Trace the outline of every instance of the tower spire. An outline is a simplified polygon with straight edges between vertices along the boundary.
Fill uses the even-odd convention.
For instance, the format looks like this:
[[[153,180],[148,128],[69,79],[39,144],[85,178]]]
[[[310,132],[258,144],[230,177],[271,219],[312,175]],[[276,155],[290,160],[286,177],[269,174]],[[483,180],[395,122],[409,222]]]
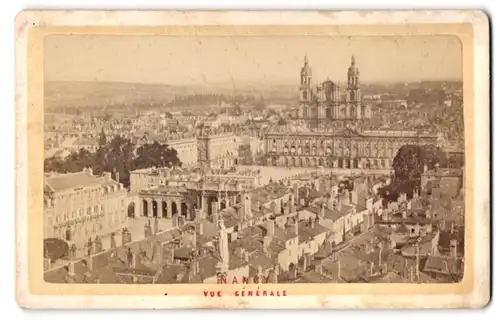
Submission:
[[[304,57],[304,64],[307,65],[308,64],[308,60],[307,53]]]
[[[351,65],[354,66],[356,62],[355,61],[355,57],[353,54],[351,57]]]

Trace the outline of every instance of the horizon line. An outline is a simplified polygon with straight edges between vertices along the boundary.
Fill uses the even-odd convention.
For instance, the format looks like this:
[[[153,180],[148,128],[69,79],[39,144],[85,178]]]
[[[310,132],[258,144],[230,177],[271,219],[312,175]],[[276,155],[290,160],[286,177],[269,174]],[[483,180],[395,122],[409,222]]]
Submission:
[[[231,85],[238,84],[237,82],[221,82],[209,84],[205,83],[189,83],[172,84],[168,83],[146,82],[115,81],[91,80],[44,80],[45,83],[96,83],[135,84],[146,85],[169,86],[173,87],[192,86],[206,86],[210,87],[215,85],[219,86],[221,85],[230,87]],[[406,81],[402,80],[372,81],[365,81],[359,83],[362,85],[384,84],[407,83],[432,82],[463,82],[463,78],[425,78],[423,79],[415,79]],[[294,86],[296,85],[290,82],[269,81],[268,83],[274,85],[281,85]],[[250,83],[257,84],[262,86],[266,85],[258,81],[242,81],[239,83],[248,85]],[[341,84],[348,81],[340,81]],[[298,87],[301,84],[297,84]],[[323,81],[318,82],[322,83]]]

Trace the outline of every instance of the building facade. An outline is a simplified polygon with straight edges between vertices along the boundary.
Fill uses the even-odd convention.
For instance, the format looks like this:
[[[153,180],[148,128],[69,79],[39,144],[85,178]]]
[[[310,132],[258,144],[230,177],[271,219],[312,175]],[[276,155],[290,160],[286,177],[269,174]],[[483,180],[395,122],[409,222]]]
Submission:
[[[97,236],[111,233],[121,229],[126,223],[126,202],[127,192],[123,185],[112,178],[110,173],[106,173],[102,176],[94,176],[91,169],[84,169],[83,172],[51,175],[45,176],[44,201],[44,239],[57,238],[65,240],[70,245],[74,244],[79,250],[81,244],[85,244],[89,239],[94,240]]]
[[[332,121],[359,120],[371,118],[371,107],[363,102],[359,80],[359,69],[357,68],[354,55],[347,73],[347,86],[343,93],[338,82],[337,84],[328,79],[322,83],[315,86],[311,83],[312,77],[312,70],[308,62],[307,56],[304,59],[304,64],[301,70],[299,93],[299,107],[295,118],[305,120],[310,127],[321,127],[328,124]]]
[[[241,170],[233,169],[214,169],[204,172],[199,169],[191,170],[161,168],[155,169],[151,168],[131,172],[131,191],[139,195],[133,203],[128,204],[133,207],[128,209],[129,217],[154,217],[171,219],[177,215],[182,215],[187,220],[195,220],[195,209],[200,209],[209,216],[214,212],[225,208],[240,202],[241,196],[260,185],[260,176],[257,170],[245,169]]]
[[[374,169],[391,169],[392,161],[401,146],[408,144],[421,145],[437,143],[437,136],[410,131],[369,131],[359,132],[354,129],[345,128],[344,130],[338,131],[286,133],[282,132],[268,133],[265,138],[265,148],[267,164],[271,166],[302,167],[347,168]]]

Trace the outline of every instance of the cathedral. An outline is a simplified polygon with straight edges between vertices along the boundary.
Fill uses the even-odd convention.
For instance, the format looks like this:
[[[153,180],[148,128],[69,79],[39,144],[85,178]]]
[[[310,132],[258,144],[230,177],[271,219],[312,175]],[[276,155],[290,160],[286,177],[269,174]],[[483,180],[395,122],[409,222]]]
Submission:
[[[301,70],[299,93],[299,108],[296,115],[296,119],[305,120],[309,127],[322,127],[332,122],[345,120],[352,121],[371,118],[371,108],[363,103],[361,92],[359,85],[359,73],[354,56],[351,57],[351,64],[347,72],[347,86],[343,94],[341,92],[340,83],[336,84],[332,81],[328,79],[321,84],[315,85],[311,85],[312,71],[306,55],[304,59],[304,64]]]

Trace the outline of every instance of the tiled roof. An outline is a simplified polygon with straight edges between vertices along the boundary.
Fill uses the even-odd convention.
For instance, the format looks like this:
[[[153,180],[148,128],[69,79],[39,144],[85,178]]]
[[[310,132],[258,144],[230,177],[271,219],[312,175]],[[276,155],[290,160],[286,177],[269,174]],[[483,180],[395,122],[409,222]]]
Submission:
[[[327,233],[329,230],[318,223],[314,222],[315,223],[311,226],[308,221],[304,221],[300,223],[299,224],[299,236],[303,236],[302,235],[310,237],[314,237],[318,235],[323,233]]]
[[[249,264],[253,266],[254,267],[261,266],[263,270],[269,269],[274,267],[274,265],[270,258],[263,253],[259,251],[255,251],[250,254],[249,255]]]
[[[56,192],[71,189],[88,187],[92,186],[96,186],[117,185],[118,183],[113,180],[107,180],[103,177],[93,176],[95,175],[90,175],[84,172],[79,172],[75,173],[71,173],[59,175],[54,176],[46,178],[46,184]]]
[[[271,201],[271,200],[283,197],[283,196],[289,192],[289,188],[287,187],[274,182],[262,187],[256,189],[252,191],[252,199],[258,199],[263,202]]]
[[[442,256],[429,256],[426,261],[424,266],[423,271],[428,272],[432,272],[444,275],[454,276],[460,274],[461,264],[461,259],[456,259],[452,257]]]
[[[301,274],[300,280],[295,282],[312,283],[323,283],[332,282],[332,279],[321,274],[313,270]]]

